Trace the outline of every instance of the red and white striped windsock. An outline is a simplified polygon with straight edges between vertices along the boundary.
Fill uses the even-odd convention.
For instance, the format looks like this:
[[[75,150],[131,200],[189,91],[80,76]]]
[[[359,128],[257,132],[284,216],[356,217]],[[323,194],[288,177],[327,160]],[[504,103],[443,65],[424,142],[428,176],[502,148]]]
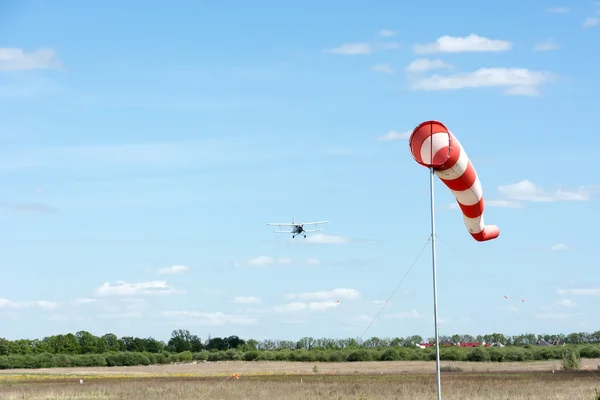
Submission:
[[[439,121],[426,121],[417,126],[412,133],[409,140],[409,146],[413,157],[417,163],[429,168],[433,168],[434,172],[454,195],[463,214],[464,222],[470,234],[479,242],[495,239],[499,236],[499,227],[492,225],[485,225],[483,217],[484,205],[482,187],[472,164],[460,143],[452,133]]]

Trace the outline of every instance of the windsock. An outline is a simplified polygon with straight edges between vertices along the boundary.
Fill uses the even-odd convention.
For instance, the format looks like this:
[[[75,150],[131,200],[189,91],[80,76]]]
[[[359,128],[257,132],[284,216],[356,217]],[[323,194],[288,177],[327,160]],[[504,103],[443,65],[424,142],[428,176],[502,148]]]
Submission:
[[[494,225],[485,225],[483,216],[484,204],[482,188],[476,172],[470,160],[458,140],[440,121],[426,121],[417,126],[412,133],[409,140],[409,147],[412,155],[416,162],[428,168],[432,168],[436,176],[445,184],[455,197],[462,212],[465,225],[474,239],[481,242],[494,239],[499,236],[499,228]]]

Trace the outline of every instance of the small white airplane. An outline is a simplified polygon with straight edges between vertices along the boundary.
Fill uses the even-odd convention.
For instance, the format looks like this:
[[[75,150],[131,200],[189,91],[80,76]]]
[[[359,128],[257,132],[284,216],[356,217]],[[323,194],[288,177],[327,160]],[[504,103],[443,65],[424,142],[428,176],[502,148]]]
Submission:
[[[306,233],[311,232],[318,232],[323,230],[321,229],[316,229],[316,226],[320,224],[325,224],[329,221],[307,222],[303,222],[295,223],[292,217],[292,223],[267,223],[268,226],[273,226],[284,227],[282,226],[292,227],[292,231],[273,231],[276,233],[291,233],[293,238],[298,235],[303,235],[304,238],[306,238]],[[315,225],[315,229],[309,230],[304,230],[304,225]]]

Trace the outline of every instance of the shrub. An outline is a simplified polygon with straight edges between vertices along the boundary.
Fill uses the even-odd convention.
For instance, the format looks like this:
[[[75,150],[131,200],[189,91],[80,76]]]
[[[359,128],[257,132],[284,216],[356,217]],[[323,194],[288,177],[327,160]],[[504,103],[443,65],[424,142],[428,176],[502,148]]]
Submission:
[[[257,351],[247,351],[249,352],[245,352],[243,356],[243,360],[248,362],[253,361],[262,354]]]
[[[497,348],[493,348],[489,351],[490,361],[495,362],[501,362],[504,360],[505,356],[505,352]]]
[[[330,362],[342,362],[346,360],[346,357],[342,352],[338,351],[333,351],[329,353],[328,360]]]
[[[394,348],[390,348],[382,352],[382,353],[379,358],[380,361],[391,361],[398,360],[399,357],[398,350]]]
[[[583,358],[600,358],[600,347],[596,346],[588,345],[580,349],[580,356]]]
[[[359,349],[350,353],[347,358],[347,361],[351,362],[368,361],[372,361],[371,353],[368,350],[364,349]]]
[[[291,352],[288,350],[283,350],[279,351],[276,351],[274,354],[274,359],[277,361],[288,361],[291,359],[290,356]]]
[[[456,348],[440,348],[440,360],[453,361],[461,361],[465,359],[465,355],[464,352]],[[435,354],[434,357],[435,359]]]
[[[467,356],[467,360],[470,361],[481,362],[490,361],[490,356],[488,352],[482,348],[478,347],[475,347],[469,352]]]
[[[191,362],[193,358],[192,352],[188,350],[178,353],[177,358],[179,362]]]
[[[192,354],[192,359],[196,361],[206,361],[208,357],[208,352],[206,351],[202,351],[200,352],[196,352]]]
[[[580,357],[579,351],[576,349],[564,349],[562,356],[562,368],[565,370],[579,370],[581,362]]]

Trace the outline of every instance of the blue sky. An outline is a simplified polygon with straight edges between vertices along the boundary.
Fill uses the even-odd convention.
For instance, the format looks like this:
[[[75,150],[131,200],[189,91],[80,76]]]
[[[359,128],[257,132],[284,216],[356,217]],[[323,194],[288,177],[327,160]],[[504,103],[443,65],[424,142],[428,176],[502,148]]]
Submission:
[[[1,336],[34,338],[77,330],[168,339],[172,329],[187,328],[203,338],[235,334],[245,338],[360,337],[425,245],[430,232],[428,171],[414,162],[408,150],[407,133],[424,120],[439,119],[458,137],[477,169],[486,201],[485,221],[500,226],[500,238],[479,244],[470,237],[449,191],[436,178],[440,333],[551,333],[600,330],[597,306],[600,284],[595,253],[599,187],[595,158],[600,141],[594,129],[597,111],[600,4],[585,2],[422,3],[311,1],[296,5],[267,1],[192,2],[123,2],[12,1],[0,4],[0,261],[3,269],[0,284]],[[388,305],[364,336],[433,335],[430,251],[427,247]],[[292,220],[329,220],[322,234],[303,239],[273,233],[266,223]]]

